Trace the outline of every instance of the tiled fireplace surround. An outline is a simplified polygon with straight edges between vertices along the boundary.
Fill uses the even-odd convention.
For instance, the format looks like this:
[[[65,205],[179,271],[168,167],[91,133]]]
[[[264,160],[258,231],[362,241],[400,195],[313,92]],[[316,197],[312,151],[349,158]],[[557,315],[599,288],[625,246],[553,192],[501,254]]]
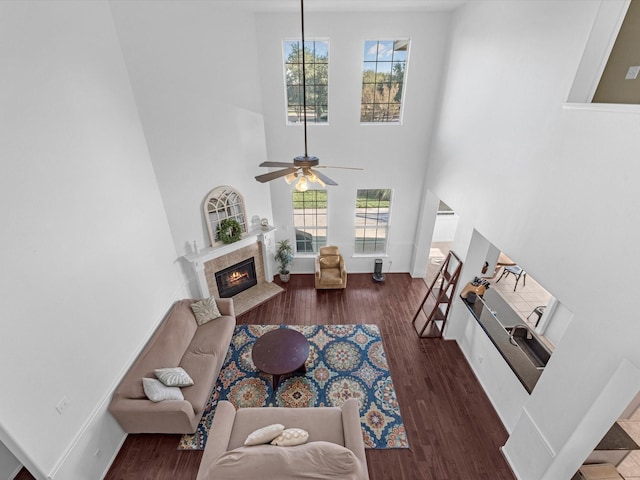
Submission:
[[[210,296],[220,297],[215,278],[216,272],[254,256],[257,281],[257,285],[251,288],[256,288],[262,284],[273,282],[274,268],[268,260],[274,254],[274,235],[275,229],[271,227],[267,230],[257,230],[249,232],[239,241],[231,244],[214,246],[203,249],[197,253],[188,254],[184,257],[191,265],[195,275],[201,299]]]
[[[249,258],[254,257],[257,281],[259,285],[265,282],[264,261],[262,252],[261,243],[258,242],[253,244],[232,252],[223,256],[208,261],[204,263],[204,272],[210,295],[216,297],[220,297],[215,277],[215,273]]]

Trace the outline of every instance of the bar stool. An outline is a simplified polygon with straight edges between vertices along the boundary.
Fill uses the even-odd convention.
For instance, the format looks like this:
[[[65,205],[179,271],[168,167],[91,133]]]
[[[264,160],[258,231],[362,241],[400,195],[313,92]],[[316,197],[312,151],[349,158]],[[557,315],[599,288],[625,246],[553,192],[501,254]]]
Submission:
[[[516,280],[514,288],[515,293],[520,277],[524,277],[523,280],[523,285],[526,286],[526,272],[522,268],[517,265],[513,265],[511,266],[505,266],[503,272],[500,277],[496,282],[497,284],[506,274],[511,274],[515,276]]]
[[[537,327],[546,306],[542,305],[544,306],[538,306],[533,309],[531,313],[527,316],[527,320],[529,319],[531,315],[535,314],[537,315],[537,319],[535,325],[535,327]]]

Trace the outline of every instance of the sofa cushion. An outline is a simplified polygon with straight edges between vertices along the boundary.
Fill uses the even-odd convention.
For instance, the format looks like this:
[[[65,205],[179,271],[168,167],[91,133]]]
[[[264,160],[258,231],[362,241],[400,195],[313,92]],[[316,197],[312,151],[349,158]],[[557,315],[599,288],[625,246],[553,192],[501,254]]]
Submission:
[[[326,285],[341,285],[343,281],[342,278],[342,273],[340,269],[336,268],[328,268],[326,269],[322,269],[321,276],[321,282]]]
[[[328,256],[323,256],[319,258],[319,262],[322,268],[333,268],[337,267],[340,263],[340,256],[336,255],[326,255]]]
[[[168,400],[183,400],[184,398],[179,387],[169,387],[164,385],[163,383],[156,379],[150,378],[143,378],[142,381],[144,393],[150,401],[157,402]]]
[[[249,446],[263,444],[267,443],[271,441],[280,435],[285,429],[284,425],[280,424],[272,424],[256,430],[248,435],[244,443],[244,446]]]
[[[198,327],[192,336],[190,343],[184,348],[183,352],[192,352],[197,354],[218,355],[226,356],[235,324],[235,318],[227,316],[222,316],[215,320]],[[189,369],[180,364],[187,372]]]
[[[215,300],[212,296],[208,298],[191,304],[191,308],[195,316],[198,325],[203,325],[208,322],[222,316],[219,310]]]
[[[167,386],[178,387],[184,387],[193,385],[194,381],[182,367],[173,367],[171,368],[163,368],[155,369],[154,373],[157,379]]]
[[[126,374],[116,392],[126,398],[145,398],[141,378],[146,377],[153,377],[155,368],[179,365],[183,355],[198,328],[194,315],[190,308],[191,300],[182,300],[175,303],[166,318],[158,328],[137,359]]]
[[[323,246],[325,247],[320,247],[319,252],[320,255],[338,255],[340,254],[339,249],[337,246]]]
[[[201,415],[217,379],[221,367],[225,359],[233,332],[235,323],[233,317],[223,316],[198,328],[178,365],[188,372],[195,382],[193,386],[186,387],[182,390],[185,400],[190,402],[196,415]]]
[[[288,448],[281,448],[270,445],[261,445],[246,447],[242,447],[226,452],[217,459],[209,469],[206,478],[212,480],[223,478],[227,480],[238,479],[242,480],[272,478],[280,480],[319,479],[334,479],[355,480],[361,478],[360,469],[360,464],[355,454],[345,447],[328,442],[320,441]]]

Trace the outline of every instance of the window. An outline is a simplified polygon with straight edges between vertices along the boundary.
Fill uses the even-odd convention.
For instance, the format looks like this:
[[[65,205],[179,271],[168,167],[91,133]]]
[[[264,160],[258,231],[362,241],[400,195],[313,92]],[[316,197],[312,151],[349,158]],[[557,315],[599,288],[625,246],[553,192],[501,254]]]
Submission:
[[[327,190],[308,190],[304,192],[294,191],[292,195],[294,218],[294,225],[296,236],[296,253],[318,253],[319,247],[327,245]]]
[[[370,190],[358,190],[356,201],[355,234],[355,254],[375,254],[386,253],[387,242],[391,201],[391,189],[372,189]]]
[[[409,39],[402,40],[376,41],[365,41],[364,46],[363,78],[362,84],[361,114],[360,119],[361,123],[375,123],[379,122],[400,123],[403,98],[404,82],[409,44]]]
[[[242,196],[237,192],[231,188],[226,186],[216,188],[209,193],[205,199],[204,206],[204,214],[207,222],[211,244],[212,246],[221,242],[218,231],[220,222],[226,218],[233,218],[240,224],[242,232],[247,232],[245,208]]]
[[[329,45],[328,41],[305,40],[305,50],[304,57],[305,63],[306,109],[307,123],[328,123],[328,73]],[[301,123],[303,119],[303,102],[302,41],[284,41],[285,78],[287,98],[287,120],[289,124]]]

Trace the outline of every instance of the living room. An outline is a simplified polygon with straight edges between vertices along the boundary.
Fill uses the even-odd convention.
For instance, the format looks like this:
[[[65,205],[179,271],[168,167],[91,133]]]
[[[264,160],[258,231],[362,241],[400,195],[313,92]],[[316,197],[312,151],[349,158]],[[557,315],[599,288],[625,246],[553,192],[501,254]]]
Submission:
[[[0,398],[0,439],[7,448],[11,475],[18,461],[38,479],[102,478],[125,438],[106,410],[115,387],[175,300],[194,295],[197,283],[181,259],[194,245],[209,246],[201,203],[212,188],[228,184],[243,195],[249,217],[267,218],[276,229],[277,239],[294,238],[291,211],[291,186],[282,181],[256,183],[262,161],[288,161],[303,152],[302,129],[285,124],[281,39],[299,37],[298,2],[205,1],[183,2],[13,2],[0,3],[2,70],[2,177],[5,316],[0,354],[12,377],[11,393]],[[350,213],[358,188],[392,188],[394,195],[384,270],[417,278],[423,277],[439,200],[445,201],[460,217],[453,248],[465,261],[464,283],[480,270],[483,258],[474,248],[480,236],[510,255],[573,312],[572,320],[549,365],[512,425],[503,452],[518,479],[568,479],[640,389],[639,358],[632,283],[636,269],[634,228],[638,168],[632,154],[639,148],[637,106],[600,108],[577,98],[578,74],[588,71],[588,51],[599,33],[610,43],[629,4],[623,0],[430,2],[414,0],[390,8],[382,2],[306,2],[308,35],[331,40],[330,121],[309,128],[309,148],[326,165],[361,167],[362,171],[330,170],[339,187],[329,187],[329,243],[340,246],[352,274],[372,272],[373,257],[353,256],[353,217]],[[358,118],[363,40],[401,37],[411,39],[402,125],[360,125]],[[450,340],[457,342],[472,368],[478,367],[472,343],[463,335],[468,313],[460,303],[452,312]],[[313,257],[295,259],[292,274],[312,273]]]

